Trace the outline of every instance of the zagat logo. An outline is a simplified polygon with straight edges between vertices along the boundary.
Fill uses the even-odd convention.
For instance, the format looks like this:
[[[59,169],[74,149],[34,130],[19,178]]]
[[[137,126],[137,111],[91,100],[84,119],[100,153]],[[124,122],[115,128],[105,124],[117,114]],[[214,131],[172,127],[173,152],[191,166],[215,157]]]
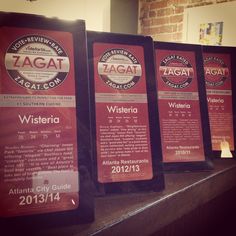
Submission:
[[[109,86],[115,89],[122,90],[126,90],[130,89],[136,85],[140,78],[142,74],[142,69],[140,64],[136,57],[128,51],[124,49],[112,49],[110,50],[105,52],[100,59],[98,63],[98,75],[99,73],[101,79]]]
[[[204,58],[204,65],[205,77],[206,85],[209,86],[215,87],[216,86],[220,86],[224,84],[229,75],[229,70],[227,66],[223,60],[217,57],[213,56],[209,56],[209,57]]]
[[[44,36],[34,35],[28,35],[18,39],[11,44],[6,53],[5,58],[5,65],[8,72],[10,76],[16,83],[25,88],[33,90],[46,90],[54,88],[58,86],[65,80],[67,75],[69,71],[70,64],[69,59],[66,53],[62,47],[55,41],[51,39]]]
[[[177,55],[173,54],[175,55],[170,55],[166,57],[161,61],[159,69],[159,72],[162,79],[166,85],[175,89],[183,89],[189,86],[191,83],[193,79],[194,73],[192,66],[187,59],[181,56]]]

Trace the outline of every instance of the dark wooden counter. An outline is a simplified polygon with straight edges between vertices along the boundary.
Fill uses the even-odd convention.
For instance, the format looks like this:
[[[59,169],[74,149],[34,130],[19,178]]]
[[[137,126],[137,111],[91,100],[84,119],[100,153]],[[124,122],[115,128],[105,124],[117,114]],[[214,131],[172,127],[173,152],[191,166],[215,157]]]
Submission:
[[[166,187],[164,191],[157,193],[144,193],[132,194],[109,196],[101,198],[97,198],[95,202],[96,208],[96,219],[94,223],[82,225],[76,225],[58,228],[40,232],[40,235],[64,235],[68,236],[85,235],[131,235],[140,236],[153,234],[194,211],[200,208],[220,196],[235,188],[236,188],[236,160],[214,160],[214,170],[207,172],[184,173],[172,174],[165,174]]]

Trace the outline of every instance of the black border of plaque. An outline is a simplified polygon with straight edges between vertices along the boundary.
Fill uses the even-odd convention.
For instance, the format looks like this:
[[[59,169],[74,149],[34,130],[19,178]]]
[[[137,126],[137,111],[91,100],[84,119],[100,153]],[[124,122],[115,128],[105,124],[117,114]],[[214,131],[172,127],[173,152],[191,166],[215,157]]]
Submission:
[[[125,193],[143,191],[159,191],[164,189],[164,180],[162,164],[162,156],[159,126],[157,124],[158,117],[156,93],[156,83],[154,74],[155,72],[154,65],[153,42],[151,37],[132,35],[87,31],[88,50],[89,70],[90,103],[91,109],[90,113],[91,115],[92,144],[93,168],[93,176],[96,186],[97,195],[101,195],[113,193]],[[144,56],[146,76],[146,80],[148,104],[150,134],[152,159],[153,178],[149,180],[144,180],[123,182],[103,183],[98,183],[97,170],[97,164],[96,129],[95,106],[94,72],[93,55],[93,44],[98,42],[112,44],[136,45],[144,48]]]
[[[229,54],[230,55],[231,67],[231,74],[232,94],[232,102],[233,120],[234,140],[234,151],[231,151],[233,158],[221,158],[221,151],[217,151],[213,150],[214,157],[223,159],[224,160],[232,160],[232,159],[236,160],[236,80],[235,82],[236,76],[236,49],[235,47],[225,46],[202,46],[204,54],[205,53]]]
[[[154,47],[155,53],[157,49],[157,55],[159,49],[172,51],[187,51],[194,52],[195,56],[197,79],[198,84],[199,102],[201,117],[201,121],[203,141],[204,153],[205,159],[204,161],[176,162],[172,162],[164,163],[163,161],[164,170],[173,172],[190,171],[210,170],[213,168],[213,164],[211,161],[212,156],[210,132],[208,112],[205,84],[204,77],[204,73],[202,53],[202,47],[199,45],[188,44],[176,43],[158,42],[154,42]],[[158,68],[155,62],[156,68],[156,73],[158,77]]]
[[[73,38],[75,79],[76,93],[77,124],[78,134],[78,148],[79,180],[79,205],[78,209],[65,211],[39,214],[15,217],[0,218],[0,226],[3,226],[2,231],[11,234],[11,231],[27,235],[30,231],[32,234],[46,227],[58,227],[58,226],[92,222],[94,219],[94,187],[91,176],[90,134],[88,100],[88,81],[87,60],[85,23],[83,20],[71,21],[66,21],[55,18],[49,18],[42,16],[28,14],[0,12],[0,26],[15,27],[53,31],[70,32]]]

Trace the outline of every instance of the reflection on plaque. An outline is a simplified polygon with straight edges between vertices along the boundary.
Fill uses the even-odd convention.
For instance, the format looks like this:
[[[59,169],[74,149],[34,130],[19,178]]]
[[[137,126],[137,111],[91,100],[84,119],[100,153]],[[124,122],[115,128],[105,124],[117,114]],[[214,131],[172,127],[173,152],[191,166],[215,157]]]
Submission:
[[[230,148],[229,141],[228,143],[225,139],[220,143],[221,157],[222,158],[232,158],[233,156],[230,150]]]

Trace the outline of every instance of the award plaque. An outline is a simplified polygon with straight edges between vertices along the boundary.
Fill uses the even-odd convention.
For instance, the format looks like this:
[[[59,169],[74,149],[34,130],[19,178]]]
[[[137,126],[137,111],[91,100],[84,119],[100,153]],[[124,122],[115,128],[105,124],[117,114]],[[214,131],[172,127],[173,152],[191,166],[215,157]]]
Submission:
[[[88,104],[86,58],[85,25],[83,21],[67,22],[45,18],[40,16],[11,13],[0,13],[0,109],[1,113],[0,120],[0,151],[1,155],[0,166],[0,213],[1,221],[5,224],[22,225],[27,222],[28,228],[39,221],[44,223],[39,226],[53,224],[87,222],[92,221],[94,216],[92,186],[90,178],[89,133],[89,114],[87,110]]]
[[[163,189],[164,185],[161,162],[161,144],[159,138],[159,127],[156,126],[157,106],[153,105],[157,102],[156,97],[156,93],[153,57],[153,46],[151,37],[135,36],[109,33],[87,32],[88,44],[90,96],[91,100],[91,110],[94,176],[98,192],[102,194],[107,193],[130,192],[152,190],[157,191]]]
[[[205,77],[207,96],[208,108],[210,124],[212,147],[214,153],[214,157],[229,158],[235,157],[235,149],[236,145],[235,136],[235,132],[234,115],[235,107],[234,100],[235,92],[233,89],[234,82],[232,78],[236,77],[235,76],[235,62],[233,59],[233,55],[235,52],[235,48],[229,47],[225,47],[203,46],[203,57],[204,63]]]
[[[202,60],[201,47],[197,45],[190,45],[171,43],[167,43],[155,42],[155,47],[158,95],[158,105],[160,121],[161,139],[162,144],[163,160],[165,170],[171,170],[175,171],[182,170],[204,170],[210,168],[210,163],[208,160],[211,154],[210,132],[207,108],[203,66]]]

